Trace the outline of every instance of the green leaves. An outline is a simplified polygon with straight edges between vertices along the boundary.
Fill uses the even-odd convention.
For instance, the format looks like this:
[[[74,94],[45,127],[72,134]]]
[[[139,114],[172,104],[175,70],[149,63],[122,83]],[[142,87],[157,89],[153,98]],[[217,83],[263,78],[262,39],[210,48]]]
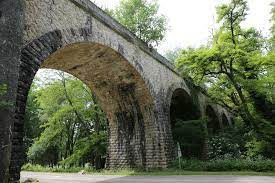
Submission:
[[[29,95],[28,100],[26,120],[26,132],[25,137],[28,141],[27,147],[31,146],[28,151],[28,158],[30,161],[44,165],[49,165],[56,164],[60,161],[64,160],[62,163],[63,165],[76,163],[77,164],[89,161],[91,154],[96,156],[100,155],[104,156],[106,153],[106,118],[104,113],[99,107],[96,99],[87,86],[85,85],[79,80],[71,76],[66,75],[63,73],[58,73],[56,80],[43,87],[38,87],[34,84],[31,89]],[[45,159],[41,157],[47,157]]]
[[[230,3],[221,5],[217,8],[218,20],[222,25],[213,37],[210,45],[201,47],[197,49],[190,49],[183,50],[176,62],[176,66],[183,76],[190,76],[196,84],[200,85],[207,88],[210,95],[215,101],[227,108],[235,112],[242,117],[243,121],[249,126],[251,126],[260,133],[260,127],[264,120],[257,120],[264,117],[267,121],[271,122],[272,107],[274,100],[274,94],[273,90],[274,84],[274,69],[275,58],[274,51],[266,49],[266,44],[267,40],[254,28],[243,29],[240,24],[245,20],[248,8],[246,0],[231,0]]]
[[[174,128],[173,129],[173,134],[174,142],[179,142],[181,149],[183,152],[183,156],[188,158],[195,157],[200,157],[201,155],[201,150],[203,143],[204,140],[207,135],[206,124],[207,119],[200,119],[198,120],[191,120],[187,121],[177,120],[177,122]]]
[[[121,0],[118,8],[113,11],[111,11],[111,15],[118,20],[118,22],[125,26],[138,37],[148,44],[156,45],[157,46],[164,37],[167,29],[167,21],[165,16],[158,14],[159,5],[156,0],[149,2],[145,0]]]
[[[245,0],[230,0],[232,1],[228,4],[224,4],[217,7],[217,13],[218,17],[217,21],[218,23],[222,22],[223,24],[223,26],[228,27],[231,29],[232,26],[239,26],[240,23],[245,20],[245,18],[247,14],[248,8],[247,1]]]
[[[94,133],[92,134],[88,137],[82,139],[77,142],[76,147],[74,154],[73,154],[64,160],[63,159],[60,163],[64,165],[70,165],[77,164],[79,161],[80,160],[93,154],[104,156],[106,155],[107,143],[107,136],[106,132],[101,132],[99,133]]]
[[[0,87],[0,95],[5,95],[7,92],[8,88],[7,84],[1,84]]]

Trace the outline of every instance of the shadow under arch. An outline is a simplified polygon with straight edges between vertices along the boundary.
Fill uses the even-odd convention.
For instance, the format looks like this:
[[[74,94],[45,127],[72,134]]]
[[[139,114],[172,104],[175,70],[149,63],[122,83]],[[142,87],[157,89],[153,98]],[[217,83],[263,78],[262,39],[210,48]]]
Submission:
[[[215,111],[211,105],[207,105],[206,110],[206,115],[208,119],[207,122],[208,135],[214,135],[220,132],[221,128],[219,121],[219,119]]]
[[[200,113],[199,108],[195,105],[193,100],[191,96],[183,89],[177,88],[179,89],[174,90],[174,91],[172,95],[170,106],[170,120],[172,128],[173,128],[177,119],[179,119],[185,121],[191,120],[195,120],[200,118]]]
[[[181,88],[176,88],[173,92],[171,99],[170,107],[169,112],[169,116],[174,144],[179,142],[182,152],[183,156],[188,158],[195,157],[199,158],[201,156],[202,146],[202,140],[200,134],[194,134],[202,130],[202,126],[199,121],[201,117],[199,107],[195,104],[194,100],[185,90]]]
[[[96,94],[100,104],[108,119],[110,128],[107,166],[112,168],[119,167],[140,167],[153,166],[147,161],[155,162],[156,167],[161,167],[158,161],[154,161],[160,157],[152,156],[152,152],[146,152],[147,145],[154,149],[154,154],[158,154],[160,150],[158,147],[151,147],[155,145],[152,131],[155,127],[154,105],[152,96],[140,72],[133,66],[117,51],[107,46],[97,43],[72,41],[71,43],[65,43],[62,39],[62,35],[61,31],[54,31],[46,34],[30,43],[22,49],[16,105],[16,120],[14,124],[13,133],[14,131],[10,172],[13,172],[12,179],[19,180],[23,154],[22,148],[23,130],[23,124],[27,98],[30,87],[34,77],[39,68],[46,68],[60,70],[73,75],[83,82]]]

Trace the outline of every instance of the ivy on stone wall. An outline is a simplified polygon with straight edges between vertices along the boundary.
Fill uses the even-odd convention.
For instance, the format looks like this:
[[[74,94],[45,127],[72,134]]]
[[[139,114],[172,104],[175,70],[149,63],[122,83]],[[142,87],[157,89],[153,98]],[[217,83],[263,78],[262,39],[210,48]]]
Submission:
[[[0,84],[0,109],[2,109],[9,108],[12,104],[8,101],[4,99],[8,92],[8,85],[4,83],[5,84]]]

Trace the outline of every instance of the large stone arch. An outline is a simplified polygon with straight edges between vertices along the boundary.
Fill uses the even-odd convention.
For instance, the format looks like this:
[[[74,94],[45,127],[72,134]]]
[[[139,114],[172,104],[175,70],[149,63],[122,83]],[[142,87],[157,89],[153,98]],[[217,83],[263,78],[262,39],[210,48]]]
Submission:
[[[22,154],[23,122],[28,92],[34,77],[39,68],[48,68],[60,70],[67,72],[77,77],[93,90],[98,97],[101,105],[108,118],[110,128],[109,145],[107,161],[107,166],[112,168],[121,167],[166,167],[167,163],[165,157],[163,157],[163,147],[158,144],[156,131],[157,127],[156,120],[154,99],[151,93],[149,82],[144,80],[141,68],[136,67],[123,57],[123,47],[120,45],[117,50],[101,43],[91,42],[86,39],[89,34],[89,29],[84,28],[77,30],[72,29],[63,31],[58,30],[47,33],[39,38],[32,41],[21,50],[21,59],[20,63],[18,87],[16,102],[16,119],[13,130],[13,141],[11,163],[10,167],[11,177],[11,181],[18,180],[23,156]]]

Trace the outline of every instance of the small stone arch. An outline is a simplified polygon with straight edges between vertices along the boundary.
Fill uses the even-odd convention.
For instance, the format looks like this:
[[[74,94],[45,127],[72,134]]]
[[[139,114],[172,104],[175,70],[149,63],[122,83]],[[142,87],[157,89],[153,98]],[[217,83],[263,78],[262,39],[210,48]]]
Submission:
[[[71,29],[64,31],[56,30],[45,34],[39,38],[32,41],[21,50],[21,56],[18,87],[16,103],[16,119],[13,130],[14,134],[10,170],[13,174],[11,180],[18,180],[19,178],[23,155],[22,146],[24,119],[25,110],[28,93],[35,75],[39,68],[47,68],[61,70],[73,75],[82,81],[95,92],[103,109],[107,116],[110,128],[110,133],[107,163],[108,167],[145,167],[149,166],[160,167],[166,166],[157,161],[161,156],[162,150],[158,143],[154,137],[155,121],[156,119],[154,114],[155,106],[148,82],[144,80],[140,69],[136,68],[123,57],[123,49],[119,45],[117,51],[107,45],[88,41],[87,37],[91,35],[91,31],[87,28],[76,30]],[[152,152],[154,154],[159,156],[152,156]]]
[[[198,107],[194,102],[192,96],[187,93],[186,90],[182,89],[183,88],[179,88],[175,90],[174,91],[170,101],[169,119],[173,127],[173,124],[176,119],[176,118],[184,120],[184,121],[189,120],[195,120],[199,118],[200,118],[200,112]]]

